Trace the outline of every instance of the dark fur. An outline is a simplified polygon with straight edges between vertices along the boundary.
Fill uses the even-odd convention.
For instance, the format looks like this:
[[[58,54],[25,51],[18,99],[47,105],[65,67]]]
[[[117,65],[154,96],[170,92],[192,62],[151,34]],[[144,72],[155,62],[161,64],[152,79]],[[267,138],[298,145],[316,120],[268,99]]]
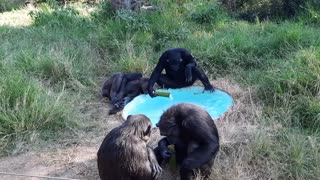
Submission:
[[[163,113],[157,126],[160,128],[160,134],[167,137],[160,140],[156,149],[155,149],[159,163],[160,163],[165,159],[170,157],[171,153],[167,145],[173,144],[175,147],[177,164],[180,165],[180,176],[182,180],[189,180],[194,178],[194,170],[200,170],[202,175],[206,177],[210,176],[210,170],[213,165],[213,162],[219,149],[219,137],[217,129],[212,119],[206,110],[196,105],[183,103],[171,107]]]
[[[161,171],[161,169],[154,154],[153,150],[146,145],[146,144],[150,137],[151,129],[151,121],[145,116],[140,114],[138,115],[132,115],[128,116],[127,120],[120,126],[115,128],[106,136],[101,145],[98,152],[98,167],[100,178],[103,180],[152,180],[157,179]]]
[[[155,83],[165,88],[180,88],[190,86],[198,79],[200,79],[204,86],[206,90],[215,91],[204,72],[198,67],[193,57],[186,49],[180,48],[174,48],[166,51],[162,54],[155,68],[150,77],[148,88],[148,92],[151,97],[156,97],[153,91],[153,87]],[[165,68],[166,74],[160,74]]]
[[[105,81],[101,90],[101,94],[103,97],[107,97],[111,102],[112,106],[111,111],[110,109],[109,114],[114,114],[122,110],[124,106],[128,103],[135,97],[141,94],[143,94],[147,93],[148,78],[143,78],[141,73],[126,73],[118,72],[114,74],[113,74],[111,78]]]

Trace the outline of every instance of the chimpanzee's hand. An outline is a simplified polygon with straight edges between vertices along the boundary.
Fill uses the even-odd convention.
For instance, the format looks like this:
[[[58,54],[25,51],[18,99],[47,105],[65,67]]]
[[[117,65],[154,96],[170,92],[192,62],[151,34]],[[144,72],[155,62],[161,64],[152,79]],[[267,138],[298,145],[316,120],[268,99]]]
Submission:
[[[154,179],[158,179],[158,178],[162,171],[162,169],[156,160],[155,162],[153,161],[151,162],[152,174]]]
[[[148,90],[148,92],[151,98],[153,98],[157,96],[154,94],[154,90],[152,89],[150,90]]]
[[[192,81],[192,74],[191,73],[187,73],[186,76],[186,82],[189,83]]]
[[[211,86],[207,87],[206,86],[204,90],[207,91],[214,92],[216,90]]]
[[[162,169],[159,164],[153,150],[152,149],[148,147],[148,153],[149,159],[151,166],[153,179],[157,179],[161,173]]]
[[[187,65],[185,71],[185,78],[186,76],[185,82],[188,83],[192,82],[192,66],[191,65]]]
[[[124,108],[125,104],[125,100],[123,98],[122,100],[115,103],[115,106],[120,109]]]
[[[114,104],[118,104],[116,103],[120,100],[116,97],[113,97],[111,100],[111,104],[116,105]]]

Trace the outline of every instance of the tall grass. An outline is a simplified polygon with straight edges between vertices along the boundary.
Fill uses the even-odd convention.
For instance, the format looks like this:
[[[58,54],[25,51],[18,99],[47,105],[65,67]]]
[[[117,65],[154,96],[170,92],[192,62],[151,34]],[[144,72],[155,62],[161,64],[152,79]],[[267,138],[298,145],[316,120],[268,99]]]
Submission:
[[[94,31],[94,26],[88,18],[81,17],[77,11],[73,9],[53,9],[48,6],[44,5],[40,11],[31,14],[34,22],[32,26],[22,28],[4,27],[0,27],[0,37],[1,41],[0,48],[0,69],[1,67],[0,84],[0,117],[1,153],[19,152],[21,150],[16,150],[20,142],[31,142],[36,141],[34,137],[35,133],[40,139],[48,133],[55,134],[68,128],[76,127],[76,116],[73,111],[74,102],[78,100],[78,96],[71,97],[73,92],[80,93],[87,93],[90,86],[95,85],[95,79],[106,71],[99,66],[103,66],[105,62],[101,60],[100,55],[94,44],[91,43],[93,38],[90,33]]]
[[[68,107],[71,105],[63,99],[64,94],[62,90],[58,93],[53,93],[49,91],[38,82],[29,78],[20,72],[12,69],[8,70],[2,69],[0,76],[0,134],[1,152],[10,152],[10,150],[15,149],[17,138],[27,142],[33,141],[30,138],[34,133],[41,134],[46,132],[59,131],[73,124],[71,120],[72,117]]]
[[[0,13],[5,11],[9,11],[13,9],[17,9],[23,6],[25,1],[23,0],[0,0]]]

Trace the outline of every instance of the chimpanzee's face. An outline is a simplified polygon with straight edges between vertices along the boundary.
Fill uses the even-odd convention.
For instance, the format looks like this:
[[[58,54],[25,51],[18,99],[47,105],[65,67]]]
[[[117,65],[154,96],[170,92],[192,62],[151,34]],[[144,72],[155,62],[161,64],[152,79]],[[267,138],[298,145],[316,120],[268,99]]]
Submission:
[[[156,124],[157,128],[158,126],[160,130],[160,135],[163,136],[172,137],[170,136],[177,137],[178,137],[180,132],[179,129],[179,127],[175,124],[173,120],[163,120]]]
[[[180,65],[183,60],[179,57],[174,57],[176,58],[171,58],[167,60],[168,63],[171,70],[176,71],[178,71],[180,67]]]

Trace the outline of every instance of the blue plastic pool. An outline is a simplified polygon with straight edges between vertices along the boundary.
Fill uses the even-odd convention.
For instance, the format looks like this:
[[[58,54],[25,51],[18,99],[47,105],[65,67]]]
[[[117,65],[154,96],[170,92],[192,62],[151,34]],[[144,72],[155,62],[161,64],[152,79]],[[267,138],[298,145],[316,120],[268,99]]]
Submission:
[[[154,125],[159,121],[160,117],[164,111],[173,105],[184,102],[187,103],[192,103],[200,106],[206,109],[213,119],[217,118],[227,111],[233,104],[233,100],[231,96],[227,93],[217,89],[213,92],[202,91],[205,89],[203,87],[195,86],[185,88],[177,89],[160,89],[156,91],[169,92],[171,97],[162,97],[158,96],[153,98],[146,94],[140,95],[135,98],[129,103],[124,107],[122,115],[125,120],[128,115],[139,114],[143,114],[147,116],[151,120]]]

